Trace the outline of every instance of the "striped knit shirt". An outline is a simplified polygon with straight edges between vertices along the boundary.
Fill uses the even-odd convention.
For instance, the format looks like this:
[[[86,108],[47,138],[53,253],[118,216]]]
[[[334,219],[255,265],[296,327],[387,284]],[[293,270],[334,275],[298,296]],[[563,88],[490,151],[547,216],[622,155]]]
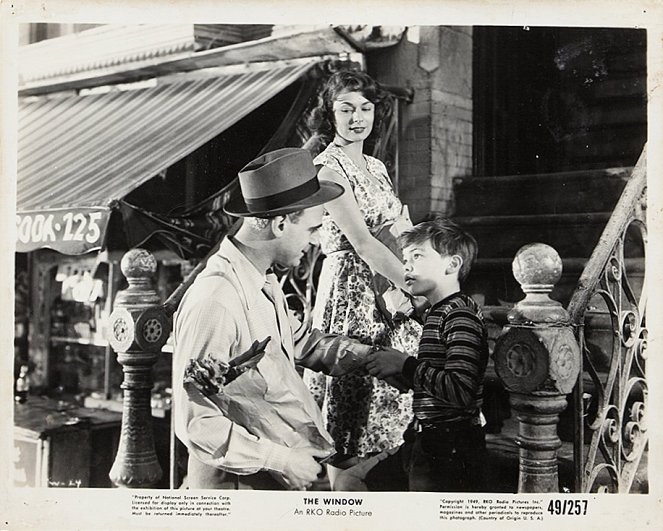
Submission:
[[[434,305],[429,312],[424,325],[417,358],[408,358],[403,368],[403,374],[415,390],[413,407],[415,416],[420,421],[450,423],[478,417],[482,400],[483,380],[488,359],[487,333],[483,316],[477,303],[467,295],[457,292]]]

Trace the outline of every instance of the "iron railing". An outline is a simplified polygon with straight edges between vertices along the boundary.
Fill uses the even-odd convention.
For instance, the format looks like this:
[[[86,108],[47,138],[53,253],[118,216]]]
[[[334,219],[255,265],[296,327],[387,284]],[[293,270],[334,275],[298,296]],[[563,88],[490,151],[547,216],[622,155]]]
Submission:
[[[581,276],[568,308],[582,352],[580,377],[574,392],[574,418],[575,426],[574,453],[576,492],[631,492],[638,468],[647,447],[648,439],[646,418],[647,404],[646,354],[647,332],[645,320],[647,297],[644,262],[647,241],[646,218],[646,145],[604,231]]]

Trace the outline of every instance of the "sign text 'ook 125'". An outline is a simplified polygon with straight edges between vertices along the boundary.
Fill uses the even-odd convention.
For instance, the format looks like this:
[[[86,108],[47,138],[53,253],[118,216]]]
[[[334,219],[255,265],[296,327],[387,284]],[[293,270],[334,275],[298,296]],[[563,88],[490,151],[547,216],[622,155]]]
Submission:
[[[77,247],[82,250],[87,249],[100,245],[109,215],[109,210],[91,209],[73,209],[68,210],[22,213],[16,215],[17,231],[17,247],[28,250],[39,247]]]

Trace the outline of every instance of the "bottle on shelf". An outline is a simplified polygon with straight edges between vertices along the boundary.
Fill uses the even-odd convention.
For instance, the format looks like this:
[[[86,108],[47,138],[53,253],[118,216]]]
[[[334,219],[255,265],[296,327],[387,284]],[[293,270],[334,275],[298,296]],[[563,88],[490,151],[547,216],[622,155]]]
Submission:
[[[58,297],[53,304],[51,318],[51,335],[58,336],[64,336],[66,333],[67,319],[65,311],[63,307],[63,301]]]
[[[27,365],[21,365],[20,372],[16,382],[15,400],[19,403],[24,403],[27,401],[30,387],[30,378],[28,374],[29,369]]]

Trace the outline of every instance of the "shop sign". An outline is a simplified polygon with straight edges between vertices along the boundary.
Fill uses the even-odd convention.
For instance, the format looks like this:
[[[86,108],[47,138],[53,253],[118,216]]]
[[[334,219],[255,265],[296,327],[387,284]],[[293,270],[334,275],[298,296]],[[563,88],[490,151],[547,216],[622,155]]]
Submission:
[[[17,252],[26,252],[41,248],[51,248],[66,254],[81,254],[101,247],[110,215],[110,208],[100,208],[80,207],[82,208],[60,209],[39,211],[21,212],[16,215],[17,242]]]

